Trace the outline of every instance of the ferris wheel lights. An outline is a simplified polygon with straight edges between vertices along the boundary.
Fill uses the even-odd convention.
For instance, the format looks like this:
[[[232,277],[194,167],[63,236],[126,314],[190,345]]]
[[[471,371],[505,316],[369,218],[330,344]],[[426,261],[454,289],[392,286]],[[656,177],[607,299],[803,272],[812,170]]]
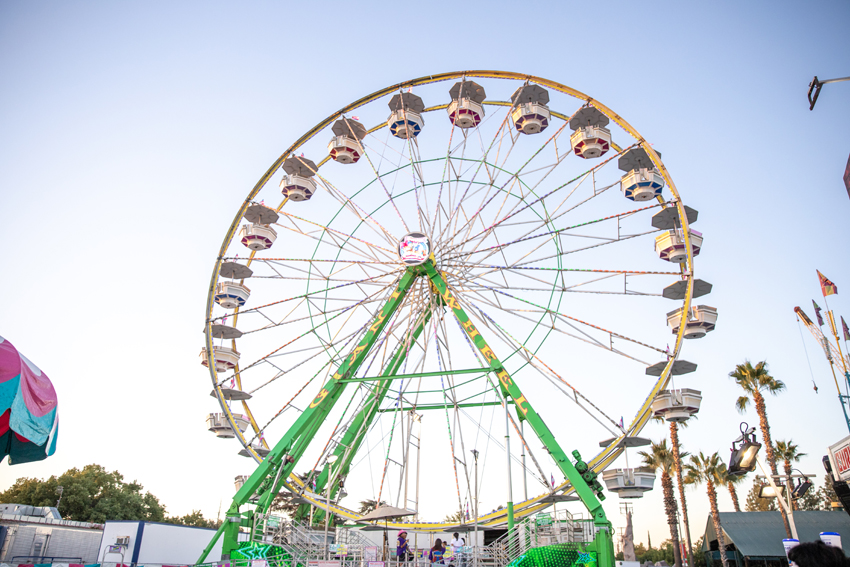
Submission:
[[[424,126],[424,120],[421,114],[425,107],[421,98],[409,92],[394,95],[388,104],[391,111],[387,124],[393,136],[402,139],[406,139],[418,136]]]
[[[223,347],[213,347],[213,357],[215,361],[215,368],[216,372],[224,372],[234,369],[240,357],[240,353],[233,348]],[[207,353],[207,349],[203,348],[200,354],[202,365],[208,367],[209,363]]]
[[[610,149],[611,133],[606,127],[609,122],[608,117],[594,107],[583,107],[570,120],[569,125],[574,131],[570,138],[573,151],[576,155],[585,159],[591,159],[601,157]]]
[[[655,416],[664,418],[666,421],[679,423],[684,422],[699,411],[702,397],[700,391],[685,388],[676,390],[661,390],[651,404],[651,408]]]
[[[245,304],[250,295],[250,289],[246,286],[237,282],[228,281],[218,282],[216,287],[215,302],[225,309],[235,309]]]
[[[646,201],[661,196],[665,182],[663,177],[657,169],[640,168],[631,171],[625,174],[621,179],[621,188],[622,192],[627,199],[638,202]]]
[[[689,339],[702,338],[709,332],[714,330],[717,318],[717,310],[713,307],[702,305],[691,307],[690,315],[685,322],[685,329],[684,338]],[[677,334],[682,323],[683,315],[683,307],[667,313],[667,321],[672,330],[673,334]]]
[[[681,231],[673,229],[663,232],[656,237],[655,242],[655,249],[660,258],[667,261],[680,264],[686,262],[688,255],[685,246],[684,238]],[[700,252],[703,241],[702,234],[695,231],[691,230],[689,232],[692,252],[693,256],[697,256]]]
[[[241,227],[240,236],[241,243],[252,251],[260,251],[269,249],[277,238],[277,234],[273,227],[256,224],[246,224]]]

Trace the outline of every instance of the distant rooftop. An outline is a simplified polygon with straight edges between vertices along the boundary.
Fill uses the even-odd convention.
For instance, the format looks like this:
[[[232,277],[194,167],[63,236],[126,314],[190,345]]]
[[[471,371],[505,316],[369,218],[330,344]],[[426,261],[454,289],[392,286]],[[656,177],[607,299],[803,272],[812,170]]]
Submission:
[[[7,521],[59,525],[92,529],[103,529],[103,525],[93,523],[63,520],[56,507],[39,507],[10,503],[12,504],[0,504],[0,521]]]

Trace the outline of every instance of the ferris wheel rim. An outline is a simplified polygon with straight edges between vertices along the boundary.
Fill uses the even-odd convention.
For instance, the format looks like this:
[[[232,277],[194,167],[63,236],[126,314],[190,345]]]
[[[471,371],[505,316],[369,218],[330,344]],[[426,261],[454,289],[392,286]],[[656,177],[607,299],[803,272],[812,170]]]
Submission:
[[[386,95],[410,87],[460,78],[486,78],[516,80],[525,80],[548,87],[591,104],[628,132],[644,148],[660,172],[673,196],[667,203],[672,204],[677,208],[686,245],[687,256],[682,276],[687,283],[682,309],[687,312],[691,306],[693,290],[693,256],[684,206],[672,178],[657,153],[633,127],[606,106],[581,92],[560,83],[532,75],[500,71],[473,70],[452,72],[422,77],[396,84],[374,92],[342,108],[329,116],[303,135],[278,158],[252,189],[240,207],[224,239],[212,273],[207,302],[207,323],[205,327],[205,342],[209,353],[213,348],[211,331],[215,286],[219,279],[222,261],[246,210],[258,193],[267,183],[285,159],[339,117]],[[622,453],[622,448],[618,443],[623,437],[639,433],[650,417],[650,404],[659,391],[665,388],[670,381],[672,366],[680,354],[685,329],[683,324],[677,333],[673,349],[665,366],[646,399],[622,435],[608,448],[602,450],[587,463],[595,470],[601,471]],[[216,390],[216,397],[227,419],[233,424],[233,416],[218,387],[218,378],[214,366],[210,364],[210,374]],[[234,427],[236,437],[258,464],[264,462],[238,428]],[[255,433],[259,428],[247,404],[243,404]],[[555,489],[569,494],[573,489],[567,481]],[[297,486],[299,479],[292,474],[289,482]],[[247,265],[254,261],[255,254],[252,250]],[[276,210],[280,211],[285,204],[285,199]],[[411,526],[411,523],[398,523],[399,526]],[[536,500],[533,498],[517,506]],[[237,309],[234,319],[240,314]],[[484,101],[502,104],[497,101]]]

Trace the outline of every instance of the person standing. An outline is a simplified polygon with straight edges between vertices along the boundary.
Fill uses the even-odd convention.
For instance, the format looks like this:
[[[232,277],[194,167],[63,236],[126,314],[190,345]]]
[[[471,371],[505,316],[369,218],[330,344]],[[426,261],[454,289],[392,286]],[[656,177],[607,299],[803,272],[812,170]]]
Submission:
[[[455,532],[451,541],[450,544],[451,547],[455,565],[463,565],[463,560],[462,553],[465,543],[464,539],[459,537],[459,533]]]
[[[403,530],[398,533],[396,553],[398,562],[405,562],[408,560],[408,556],[409,544],[407,540],[407,532]]]
[[[431,549],[429,553],[429,560],[431,564],[444,564],[443,558],[445,549],[445,545],[441,539],[437,538],[434,545]]]

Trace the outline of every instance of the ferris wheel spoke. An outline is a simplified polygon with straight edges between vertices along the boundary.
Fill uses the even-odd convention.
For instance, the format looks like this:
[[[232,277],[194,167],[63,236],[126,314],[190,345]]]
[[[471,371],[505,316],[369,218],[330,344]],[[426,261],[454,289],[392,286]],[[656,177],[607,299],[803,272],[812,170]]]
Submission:
[[[379,251],[384,253],[387,257],[385,260],[390,260],[394,259],[395,253],[394,251],[336,229],[331,228],[322,224],[316,223],[295,215],[281,211],[281,214],[285,215],[293,224],[295,227],[294,231],[308,237],[317,238],[310,235],[295,223],[295,220],[309,224],[322,230],[332,235],[345,237],[346,241],[355,241],[368,246],[373,255],[373,258],[378,259],[375,253]],[[354,248],[359,254],[365,254],[358,248]],[[349,244],[350,247],[354,246]]]
[[[465,295],[472,295],[485,304],[513,317],[524,320],[537,326],[541,320],[530,317],[527,313],[547,314],[558,319],[578,334],[571,333],[560,327],[553,325],[549,327],[553,331],[563,335],[635,361],[648,367],[648,363],[618,349],[613,346],[611,338],[617,335],[597,327],[593,327],[607,334],[610,340],[606,343],[594,337],[582,329],[567,317],[560,318],[558,313],[546,309],[530,310],[510,309],[498,302],[498,294],[494,293],[495,297],[492,300],[477,290],[466,290]],[[654,350],[661,350],[635,341],[631,341]]]
[[[568,382],[549,365],[543,362],[538,355],[532,352],[520,341],[511,335],[509,331],[497,322],[489,314],[474,305],[471,306],[478,311],[485,321],[489,321],[494,326],[490,327],[502,335],[505,342],[510,348],[515,348],[526,355],[525,359],[531,367],[535,369],[538,373],[558,387],[566,395],[567,393],[554,381],[556,380],[569,388],[575,396],[574,402],[616,437],[616,433],[612,430],[578,402],[579,396],[603,417],[616,427],[618,427],[617,422],[600,409],[598,405],[593,402]]]

